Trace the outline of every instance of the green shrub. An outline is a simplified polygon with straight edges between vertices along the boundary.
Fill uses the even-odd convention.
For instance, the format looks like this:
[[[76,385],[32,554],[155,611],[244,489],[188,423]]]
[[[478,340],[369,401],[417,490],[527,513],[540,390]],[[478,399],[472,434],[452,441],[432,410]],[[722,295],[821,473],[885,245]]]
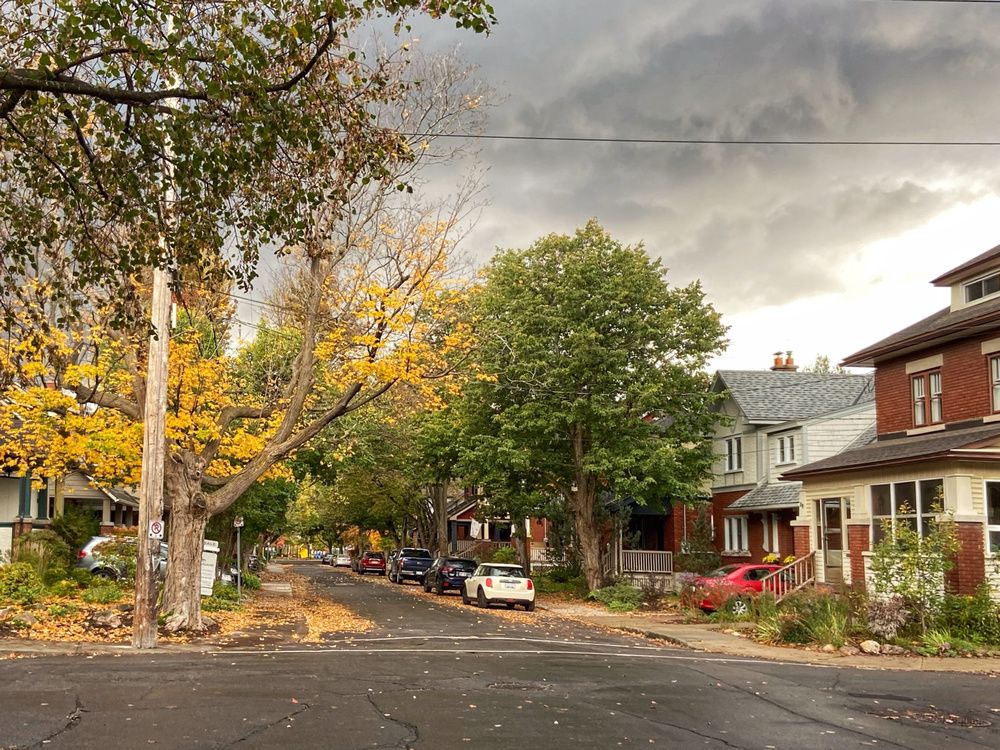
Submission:
[[[990,587],[984,583],[977,590],[975,596],[964,596],[948,595],[944,597],[939,613],[935,620],[935,629],[945,631],[958,639],[981,644],[1000,645],[1000,605],[993,601]]]
[[[598,601],[606,605],[610,611],[625,612],[634,610],[642,603],[643,595],[641,591],[626,583],[618,583],[590,592],[588,598]]]
[[[79,588],[73,580],[67,579],[62,579],[48,586],[48,593],[54,596],[74,596],[79,594]]]
[[[233,595],[231,598],[227,593],[221,596],[214,591],[212,596],[206,597],[202,599],[201,607],[203,611],[234,611],[240,609],[242,605],[235,596],[235,589],[233,589]]]
[[[109,582],[94,586],[84,591],[81,597],[85,602],[97,604],[107,604],[112,603],[122,598],[124,593],[122,588],[117,583]]]
[[[48,608],[47,613],[49,617],[56,618],[61,618],[75,614],[80,610],[77,606],[70,604],[53,604]]]
[[[564,593],[577,598],[584,598],[588,595],[589,591],[585,577],[581,574],[568,578],[561,577],[555,578],[551,575],[552,571],[546,571],[532,576],[536,590],[543,593]]]
[[[18,562],[0,567],[0,603],[8,603],[29,604],[33,603],[43,595],[44,589],[40,576],[31,564],[24,562]]]
[[[66,542],[72,554],[82,548],[91,537],[98,535],[99,531],[99,521],[92,513],[71,503],[67,503],[63,513],[55,517],[51,523],[52,530]],[[68,562],[72,565],[72,560]]]
[[[552,567],[545,571],[544,575],[551,583],[567,583],[582,576],[582,571],[579,565],[563,565]]]
[[[493,551],[492,558],[492,562],[504,564],[514,564],[518,562],[518,558],[517,551],[512,547],[499,547]]]
[[[252,590],[258,590],[261,586],[260,578],[251,572],[245,571],[242,575],[242,586],[247,589]]]
[[[50,583],[65,577],[71,560],[71,549],[62,538],[51,530],[37,529],[15,539],[12,558],[16,561],[30,564],[36,571],[45,583]]]
[[[220,580],[216,580],[213,585],[212,597],[220,600],[233,601],[238,601],[239,595],[236,587]]]
[[[83,568],[71,568],[67,576],[80,588],[86,588],[93,585],[94,577],[89,571]]]

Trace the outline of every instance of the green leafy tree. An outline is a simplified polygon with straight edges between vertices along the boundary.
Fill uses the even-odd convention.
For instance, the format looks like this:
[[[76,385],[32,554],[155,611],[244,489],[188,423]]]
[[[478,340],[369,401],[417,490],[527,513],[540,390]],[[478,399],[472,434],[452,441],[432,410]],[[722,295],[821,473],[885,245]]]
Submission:
[[[479,343],[477,358],[484,377],[469,384],[468,395],[473,429],[468,448],[489,492],[498,487],[525,493],[559,493],[565,498],[589,587],[596,590],[603,582],[601,552],[602,494],[639,500],[667,496],[680,501],[695,500],[710,469],[712,457],[708,436],[714,423],[705,367],[709,358],[723,350],[725,330],[718,315],[706,301],[698,283],[676,288],[667,283],[663,266],[649,257],[641,246],[625,246],[611,238],[595,220],[571,236],[549,235],[525,250],[500,251],[486,270],[484,284],[474,303]]]

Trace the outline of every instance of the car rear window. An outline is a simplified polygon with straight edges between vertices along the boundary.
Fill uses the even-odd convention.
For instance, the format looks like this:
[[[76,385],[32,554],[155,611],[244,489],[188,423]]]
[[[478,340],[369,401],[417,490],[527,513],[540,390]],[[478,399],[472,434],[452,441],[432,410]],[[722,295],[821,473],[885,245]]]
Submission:
[[[729,565],[723,566],[706,575],[707,578],[719,578],[724,577],[742,567],[738,564]]]
[[[477,567],[475,561],[463,559],[448,559],[445,564],[447,565],[465,570],[473,570]]]
[[[370,559],[372,558],[383,559],[385,555],[381,552],[366,552],[363,556]]]
[[[491,567],[487,570],[486,575],[491,575],[514,578],[525,578],[526,576],[522,568],[518,567],[514,568],[500,567]]]
[[[423,558],[431,558],[430,550],[415,548],[403,548],[400,553],[400,557]]]

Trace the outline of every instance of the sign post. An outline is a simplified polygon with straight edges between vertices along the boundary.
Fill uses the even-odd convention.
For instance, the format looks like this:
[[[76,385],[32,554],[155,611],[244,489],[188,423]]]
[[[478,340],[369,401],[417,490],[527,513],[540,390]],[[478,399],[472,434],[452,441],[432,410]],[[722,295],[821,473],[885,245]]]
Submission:
[[[237,537],[236,542],[237,564],[237,580],[238,598],[242,600],[242,577],[241,554],[241,529],[244,525],[244,520],[242,516],[237,516],[233,519]]]

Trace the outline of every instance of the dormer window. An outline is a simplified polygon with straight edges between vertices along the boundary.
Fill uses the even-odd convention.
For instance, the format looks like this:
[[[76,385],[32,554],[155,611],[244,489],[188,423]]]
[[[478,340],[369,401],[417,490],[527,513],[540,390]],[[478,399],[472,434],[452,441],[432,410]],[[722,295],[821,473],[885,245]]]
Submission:
[[[970,303],[982,298],[996,294],[1000,291],[1000,272],[998,272],[972,282],[965,285],[965,302]]]

